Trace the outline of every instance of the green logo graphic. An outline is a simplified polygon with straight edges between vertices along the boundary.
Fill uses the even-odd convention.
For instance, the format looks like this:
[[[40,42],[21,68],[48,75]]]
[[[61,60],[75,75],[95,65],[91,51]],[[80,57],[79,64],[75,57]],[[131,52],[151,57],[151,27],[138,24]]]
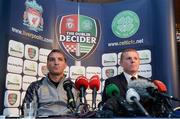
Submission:
[[[120,12],[118,15],[117,14],[113,20],[112,25],[112,30],[115,35],[120,38],[128,38],[135,34],[137,31],[140,25],[140,21],[139,18],[135,12],[128,10]]]

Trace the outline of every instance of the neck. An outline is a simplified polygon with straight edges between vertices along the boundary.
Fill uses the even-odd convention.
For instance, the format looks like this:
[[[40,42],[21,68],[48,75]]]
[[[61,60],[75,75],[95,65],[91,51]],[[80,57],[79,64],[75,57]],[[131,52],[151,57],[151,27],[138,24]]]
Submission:
[[[136,76],[137,74],[137,72],[125,72],[128,74],[132,76]]]
[[[52,80],[54,82],[60,82],[60,80],[62,80],[64,76],[63,74],[61,75],[56,75],[48,74],[48,75],[51,81]]]

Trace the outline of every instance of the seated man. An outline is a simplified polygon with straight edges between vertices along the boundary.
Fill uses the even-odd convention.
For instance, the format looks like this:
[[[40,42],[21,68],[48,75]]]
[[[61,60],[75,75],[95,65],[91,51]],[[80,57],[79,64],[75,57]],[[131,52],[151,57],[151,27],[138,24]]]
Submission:
[[[134,80],[140,80],[138,79],[147,80],[149,79],[143,77],[139,75],[138,76],[138,71],[140,63],[140,60],[138,52],[134,49],[125,49],[124,51],[123,49],[120,59],[120,64],[123,68],[123,72],[117,76],[111,77],[105,80],[105,85],[102,96],[102,102],[100,103],[104,103],[109,105],[109,102],[111,102],[112,98],[111,100],[112,97],[110,97],[106,94],[108,85],[112,84],[117,86],[118,89],[120,93],[119,92],[119,96],[121,99],[122,100],[118,99],[117,101],[120,101],[119,105],[114,105],[115,101],[113,101],[114,103],[110,103],[113,104],[111,106],[117,107],[119,108],[114,112],[118,114],[118,109],[119,111],[122,109],[119,109],[121,107],[122,108],[123,112],[119,112],[124,114],[119,114],[122,116],[132,116],[134,112],[133,111],[132,107],[126,101],[126,93],[128,89],[128,84]],[[125,103],[123,105],[122,102],[124,102]],[[112,100],[115,100],[115,98],[113,96],[114,99]],[[123,100],[124,98],[124,101]],[[131,110],[128,110],[129,109]]]
[[[72,113],[72,110],[67,107],[67,96],[66,92],[63,87],[63,82],[70,79],[66,79],[64,73],[64,69],[66,68],[67,64],[65,56],[60,50],[54,49],[49,54],[47,58],[47,67],[49,71],[49,72],[46,77],[45,77],[38,81],[31,83],[26,92],[25,99],[24,97],[23,105],[31,102],[36,102],[37,106],[37,116],[41,116],[60,115],[66,115]],[[78,93],[79,93],[75,88],[73,84],[72,89],[72,91],[76,102],[79,102]]]
[[[126,109],[127,111],[122,113],[127,114],[128,117],[134,114],[141,115],[141,111],[142,112],[138,106],[133,103],[132,103],[131,107],[135,110],[127,110],[131,108],[125,108],[129,105],[126,104],[128,103],[122,104],[123,101],[120,100],[120,98],[116,100],[106,94],[107,90],[107,87],[111,84],[116,85],[118,90],[119,90],[119,95],[122,99],[126,100],[126,96],[128,88],[128,86],[133,85],[131,84],[139,83],[140,84],[137,88],[142,89],[144,94],[139,94],[140,96],[140,102],[145,109],[149,114],[152,117],[167,117],[167,115],[168,109],[165,107],[171,108],[171,105],[168,103],[170,102],[163,99],[160,99],[160,97],[150,96],[152,95],[148,93],[145,88],[146,85],[152,86],[153,84],[150,80],[146,78],[139,75],[138,76],[138,71],[140,63],[140,60],[138,52],[134,49],[125,49],[122,53],[120,59],[120,64],[122,67],[123,68],[123,72],[117,76],[111,77],[105,80],[105,85],[102,96],[102,104],[105,104],[109,106],[108,108],[116,107],[118,108],[114,111],[117,113],[119,113],[120,108],[124,110]],[[119,104],[114,101],[120,101],[120,103]],[[136,86],[134,85],[135,88],[138,85],[136,84]],[[139,86],[142,85],[142,87]],[[164,103],[161,102],[164,101]]]
[[[123,68],[123,72],[120,74],[116,76],[112,77],[109,78],[105,80],[105,85],[102,97],[102,102],[105,102],[108,98],[106,94],[106,89],[107,85],[112,84],[112,83],[117,85],[120,91],[120,95],[125,98],[126,97],[126,93],[128,89],[128,83],[129,83],[133,80],[139,79],[143,79],[148,80],[148,79],[143,77],[139,75],[138,76],[138,71],[140,63],[140,60],[138,52],[134,49],[125,49],[122,53],[120,59],[120,64]]]

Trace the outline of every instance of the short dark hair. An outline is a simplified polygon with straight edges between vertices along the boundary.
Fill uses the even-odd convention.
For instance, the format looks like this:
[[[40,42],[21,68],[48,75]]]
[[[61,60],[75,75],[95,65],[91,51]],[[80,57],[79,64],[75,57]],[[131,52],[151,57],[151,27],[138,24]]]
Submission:
[[[60,51],[62,50],[56,49],[52,49],[50,53],[49,53],[47,57],[47,61],[48,61],[51,54],[54,53],[59,53],[63,55],[65,62],[67,62],[67,60],[65,56],[64,52]]]
[[[132,48],[127,48],[129,49],[124,49],[121,54],[120,61],[122,61],[123,57],[123,55],[127,52],[128,52],[132,51],[137,52],[137,50]]]

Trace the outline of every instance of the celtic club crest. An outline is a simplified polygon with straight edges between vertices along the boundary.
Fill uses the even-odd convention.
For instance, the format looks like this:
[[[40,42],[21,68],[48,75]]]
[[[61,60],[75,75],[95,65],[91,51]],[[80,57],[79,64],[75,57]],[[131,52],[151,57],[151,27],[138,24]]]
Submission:
[[[70,15],[62,16],[60,20],[58,22],[58,28],[57,32],[58,36],[58,41],[60,45],[61,49],[63,49],[66,54],[70,55],[73,59],[77,60],[81,60],[85,58],[95,51],[100,41],[99,38],[100,33],[100,29],[99,22],[92,18],[87,16],[75,14]]]
[[[126,11],[122,11],[115,16],[112,22],[112,30],[115,35],[120,38],[128,38],[132,36],[138,31],[140,24],[139,16],[134,12],[129,10],[124,10]]]

